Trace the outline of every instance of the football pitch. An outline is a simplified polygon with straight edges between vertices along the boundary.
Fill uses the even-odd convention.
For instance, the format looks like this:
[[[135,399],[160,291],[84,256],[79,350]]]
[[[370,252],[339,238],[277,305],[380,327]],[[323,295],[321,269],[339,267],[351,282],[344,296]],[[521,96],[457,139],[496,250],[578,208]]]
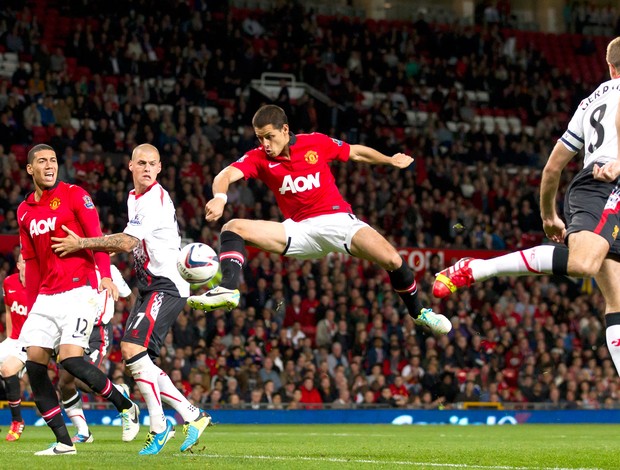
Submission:
[[[36,458],[32,453],[44,449],[53,440],[51,431],[45,427],[27,427],[21,439],[13,443],[2,441],[0,445],[1,468],[30,469],[174,469],[214,468],[233,469],[373,469],[377,468],[484,469],[522,470],[527,469],[620,469],[619,446],[619,425],[531,425],[509,426],[415,426],[373,425],[217,425],[207,429],[191,454],[178,451],[183,439],[181,427],[177,425],[177,437],[169,442],[158,456],[138,456],[148,429],[143,426],[137,440],[125,444],[120,439],[121,427],[91,427],[95,442],[78,446],[78,455]],[[3,425],[1,432],[3,437],[7,428]]]

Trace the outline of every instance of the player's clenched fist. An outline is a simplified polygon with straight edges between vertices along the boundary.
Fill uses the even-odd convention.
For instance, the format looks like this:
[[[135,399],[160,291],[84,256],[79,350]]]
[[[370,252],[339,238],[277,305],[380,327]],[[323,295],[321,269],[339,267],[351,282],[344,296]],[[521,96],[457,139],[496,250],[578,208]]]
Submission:
[[[224,208],[226,201],[220,198],[213,198],[206,203],[205,210],[205,220],[208,222],[212,222],[218,220],[222,216]]]
[[[392,157],[391,161],[392,165],[397,167],[400,168],[405,168],[409,166],[414,160],[411,156],[401,153],[397,153]]]

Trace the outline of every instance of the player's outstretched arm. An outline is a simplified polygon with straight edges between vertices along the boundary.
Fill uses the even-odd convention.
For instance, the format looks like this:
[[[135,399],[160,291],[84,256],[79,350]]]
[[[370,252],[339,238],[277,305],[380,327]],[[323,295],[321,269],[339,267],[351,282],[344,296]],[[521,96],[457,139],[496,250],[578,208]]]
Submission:
[[[82,249],[90,249],[96,251],[102,251],[110,253],[129,252],[139,244],[139,240],[133,236],[123,233],[119,233],[106,236],[90,238],[84,238],[79,236],[63,224],[62,229],[67,233],[67,237],[62,238],[56,237],[52,237],[52,249],[61,257]]]
[[[406,168],[413,162],[413,158],[410,156],[402,153],[398,153],[391,157],[383,154],[372,148],[362,145],[355,144],[350,146],[350,151],[349,158],[353,161],[359,163],[366,163],[376,165],[391,165],[400,168]]]

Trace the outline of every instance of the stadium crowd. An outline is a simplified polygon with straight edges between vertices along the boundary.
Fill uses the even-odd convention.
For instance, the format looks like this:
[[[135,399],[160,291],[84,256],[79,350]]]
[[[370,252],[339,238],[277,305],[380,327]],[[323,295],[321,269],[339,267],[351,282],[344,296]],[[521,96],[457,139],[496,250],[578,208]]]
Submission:
[[[0,30],[2,53],[18,53],[19,67],[0,83],[0,234],[17,234],[16,208],[32,187],[24,168],[24,150],[34,143],[49,142],[61,157],[60,179],[81,185],[91,193],[102,217],[104,234],[123,231],[131,176],[126,167],[133,146],[147,141],[160,149],[165,169],[160,180],[176,202],[178,223],[185,238],[218,246],[219,224],[204,224],[204,204],[211,196],[212,176],[256,144],[249,119],[263,98],[248,90],[249,81],[268,71],[292,73],[333,100],[326,106],[307,95],[293,100],[285,83],[274,101],[289,112],[293,127],[367,144],[388,154],[403,151],[416,157],[415,166],[405,171],[333,165],[337,183],[359,217],[380,228],[397,247],[512,250],[535,245],[543,236],[537,208],[539,170],[577,103],[590,92],[592,82],[550,65],[537,49],[509,42],[510,32],[494,24],[478,27],[432,24],[421,17],[415,22],[390,25],[315,15],[295,1],[262,12],[228,9],[225,2],[169,3],[156,18],[151,1],[116,3],[94,0],[46,9],[57,21],[43,21],[33,3],[2,12]],[[207,409],[225,406],[291,408],[331,406],[453,407],[458,403],[482,401],[594,408],[615,406],[620,382],[604,345],[601,295],[592,283],[544,277],[489,281],[440,302],[430,297],[433,274],[443,268],[435,256],[418,284],[426,303],[453,320],[451,334],[435,338],[415,326],[388,285],[387,274],[360,260],[333,257],[317,262],[295,260],[254,252],[244,271],[242,304],[231,312],[204,313],[186,308],[169,334],[160,359],[160,365],[195,404]],[[267,187],[253,181],[230,188],[224,221],[234,217],[281,218]],[[131,301],[119,300],[114,317],[114,348],[104,368],[114,382],[128,381],[118,348]],[[488,132],[474,117],[491,112],[518,116],[524,126]],[[16,251],[2,255],[0,280],[15,270]],[[490,97],[488,104],[473,103],[462,90],[483,89]],[[131,258],[120,256],[114,261],[131,284]],[[406,114],[411,110],[428,112],[428,120],[413,127]],[[363,103],[365,90],[386,96],[370,105]],[[576,164],[565,174],[561,194],[578,168]],[[204,107],[215,108],[217,113],[200,115]],[[30,393],[26,376],[23,381],[25,399]],[[460,123],[456,130],[448,129],[447,121]]]

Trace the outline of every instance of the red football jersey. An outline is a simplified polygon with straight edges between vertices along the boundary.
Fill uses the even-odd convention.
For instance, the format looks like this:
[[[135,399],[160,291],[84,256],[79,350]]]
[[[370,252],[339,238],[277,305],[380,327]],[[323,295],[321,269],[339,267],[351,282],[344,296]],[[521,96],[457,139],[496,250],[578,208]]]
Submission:
[[[38,293],[43,294],[56,294],[86,285],[97,288],[101,277],[110,277],[110,269],[109,254],[101,252],[94,253],[90,250],[80,250],[64,257],[58,256],[52,249],[51,237],[65,237],[66,233],[62,228],[63,224],[81,237],[97,237],[102,236],[98,214],[92,200],[86,191],[79,186],[58,182],[56,186],[48,190],[44,190],[40,201],[35,201],[34,192],[29,194],[18,208],[17,214],[20,230],[20,239],[24,261],[35,258],[39,266],[40,283]]]
[[[12,327],[10,338],[14,339],[18,339],[23,325],[27,317],[27,296],[25,287],[22,284],[19,279],[19,274],[16,273],[6,277],[3,283],[3,287],[4,303],[9,307]]]
[[[231,165],[242,171],[246,179],[257,178],[264,182],[274,194],[278,205],[285,218],[300,221],[316,216],[333,213],[351,212],[351,206],[344,200],[337,187],[329,163],[334,160],[348,161],[351,147],[346,143],[319,133],[291,135],[290,150],[290,160],[285,157],[269,158],[262,146],[250,151]]]

